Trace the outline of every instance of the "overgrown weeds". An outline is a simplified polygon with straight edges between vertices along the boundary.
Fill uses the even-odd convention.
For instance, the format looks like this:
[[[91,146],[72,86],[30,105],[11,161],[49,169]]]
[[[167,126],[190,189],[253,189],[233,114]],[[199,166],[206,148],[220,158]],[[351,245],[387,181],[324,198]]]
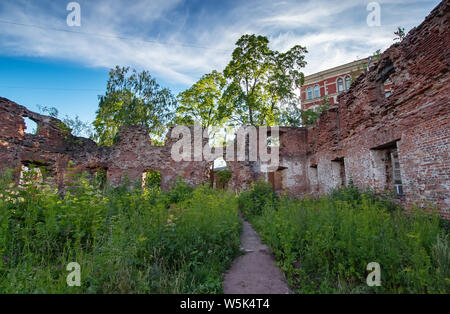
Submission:
[[[194,190],[181,181],[169,193],[162,192],[157,189],[130,189],[126,187],[101,189],[85,177],[77,178],[62,198],[55,189],[48,186],[29,184],[18,187],[12,184],[10,178],[4,176],[0,181],[0,293],[221,293],[222,276],[239,250],[240,223],[237,210],[237,200],[234,194],[210,189],[202,186]],[[65,269],[70,262],[77,262],[81,267],[81,287],[68,287],[66,279],[69,272]]]
[[[243,194],[239,201],[241,210],[246,214],[263,239],[272,249],[282,270],[286,273],[290,285],[299,293],[450,293],[450,264],[449,237],[440,225],[438,214],[415,210],[406,215],[402,209],[383,198],[377,197],[370,193],[362,193],[353,187],[345,188],[315,200],[310,199],[296,200],[284,197],[276,201],[268,191],[261,193],[262,184]],[[370,287],[365,283],[368,275],[367,265],[372,262],[380,263],[381,270],[381,287]],[[253,209],[252,202],[256,204]]]

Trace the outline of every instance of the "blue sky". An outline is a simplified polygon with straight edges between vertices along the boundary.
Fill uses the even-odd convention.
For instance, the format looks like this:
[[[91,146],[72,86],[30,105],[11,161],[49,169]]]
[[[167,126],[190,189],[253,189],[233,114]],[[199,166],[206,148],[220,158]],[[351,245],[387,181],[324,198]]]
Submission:
[[[385,49],[392,44],[393,34],[397,26],[403,26],[407,31],[418,25],[440,1],[434,0],[391,0],[377,1],[381,7],[381,27],[369,27],[366,22],[368,0],[307,0],[303,1],[243,0],[79,0],[81,11],[81,27],[69,27],[66,23],[68,0],[0,0],[0,96],[8,98],[33,110],[37,110],[37,104],[57,107],[62,115],[78,115],[84,120],[93,121],[98,104],[98,95],[104,92],[110,67],[120,65],[149,70],[161,85],[168,87],[176,94],[188,87],[202,75],[215,69],[222,70],[229,60],[235,43],[240,36],[246,33],[254,33],[268,36],[273,49],[284,51],[297,44],[308,47],[306,75],[368,56],[378,49]]]

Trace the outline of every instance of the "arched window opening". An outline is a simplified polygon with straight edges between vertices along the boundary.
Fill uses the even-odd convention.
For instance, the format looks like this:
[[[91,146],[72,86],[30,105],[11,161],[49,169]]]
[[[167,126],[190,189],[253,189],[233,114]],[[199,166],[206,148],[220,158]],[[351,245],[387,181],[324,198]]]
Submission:
[[[24,117],[25,127],[24,133],[34,135],[36,135],[38,131],[38,126],[36,122],[27,117]]]
[[[226,161],[221,157],[220,157],[215,160],[211,166],[211,175],[210,173],[211,181],[211,185],[213,188],[220,189],[226,189],[229,181],[230,181],[232,175],[231,171],[228,167]]]
[[[351,80],[350,76],[346,76],[345,80],[345,84],[346,90],[349,90],[351,86],[352,83]]]
[[[321,98],[320,89],[319,85],[316,85],[314,88],[314,97],[316,98],[320,98],[320,96]]]
[[[308,100],[312,99],[313,95],[313,92],[311,87],[310,86],[307,90],[307,98]]]
[[[338,92],[340,92],[344,91],[344,82],[342,78],[339,78],[337,81],[337,88]]]

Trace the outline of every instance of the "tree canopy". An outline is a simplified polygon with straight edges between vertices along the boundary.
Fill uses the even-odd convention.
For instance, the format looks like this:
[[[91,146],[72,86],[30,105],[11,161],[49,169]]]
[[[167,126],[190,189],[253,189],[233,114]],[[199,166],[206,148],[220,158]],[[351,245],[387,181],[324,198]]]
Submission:
[[[223,91],[226,84],[226,81],[222,73],[213,70],[213,72],[205,75],[189,89],[179,94],[178,99],[177,117],[176,122],[180,124],[190,125],[196,122],[201,124],[205,128],[213,126],[221,126],[231,114],[230,108],[223,99]]]
[[[141,125],[147,127],[153,140],[160,141],[173,120],[176,104],[176,100],[168,89],[162,88],[150,74],[148,71],[137,72],[136,70],[130,71],[130,67],[120,67],[118,66],[110,71],[105,95],[99,96],[100,101],[94,125],[98,142],[103,145],[112,145],[121,127],[125,125]]]
[[[149,129],[152,140],[160,142],[170,126],[174,124],[190,125],[196,122],[205,127],[229,125],[291,125],[300,126],[305,114],[299,107],[300,101],[297,93],[304,82],[304,75],[300,70],[306,65],[305,56],[307,52],[305,47],[297,45],[285,52],[270,49],[268,37],[253,35],[243,35],[237,42],[229,62],[223,72],[214,71],[203,76],[194,84],[175,98],[168,89],[160,87],[154,78],[146,71],[138,72],[127,67],[118,67],[111,69],[105,95],[99,96],[99,107],[94,125],[98,142],[103,145],[112,145],[121,127],[125,125],[142,125]]]
[[[224,70],[224,75],[228,82],[224,95],[225,101],[233,107],[232,119],[237,122],[248,125],[272,125],[279,123],[280,113],[284,105],[294,102],[298,103],[294,90],[299,89],[304,80],[304,74],[299,70],[306,65],[305,59],[306,48],[298,45],[283,53],[270,49],[268,38],[264,36],[244,35],[236,43],[236,47],[233,52],[231,60]]]

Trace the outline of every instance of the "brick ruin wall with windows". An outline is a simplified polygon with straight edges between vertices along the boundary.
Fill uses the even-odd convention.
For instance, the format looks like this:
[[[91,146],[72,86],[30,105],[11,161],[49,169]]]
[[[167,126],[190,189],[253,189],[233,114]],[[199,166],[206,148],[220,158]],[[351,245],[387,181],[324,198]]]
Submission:
[[[440,208],[442,216],[450,219],[450,97],[449,68],[450,64],[449,1],[443,1],[431,13],[421,25],[412,30],[403,41],[392,46],[382,54],[378,62],[372,65],[369,72],[363,73],[356,79],[349,90],[338,97],[338,102],[324,112],[314,126],[307,128],[280,128],[280,168],[272,173],[260,173],[258,163],[250,165],[233,165],[233,179],[231,184],[236,188],[248,187],[250,175],[242,176],[243,168],[252,170],[252,179],[263,178],[272,183],[275,189],[296,196],[304,196],[308,194],[324,194],[335,188],[352,182],[356,187],[372,189],[377,192],[390,192],[408,209],[414,204],[420,206],[435,205]],[[391,94],[385,94],[385,81],[390,82]]]
[[[338,99],[339,104],[329,109],[307,133],[308,157],[307,166],[317,173],[317,180],[310,177],[309,184],[320,192],[326,192],[340,184],[343,174],[346,183],[353,181],[356,186],[371,188],[378,191],[399,188],[405,205],[432,203],[440,207],[443,215],[450,219],[450,93],[449,74],[450,52],[450,35],[449,31],[450,19],[449,1],[443,1],[426,19],[421,25],[412,30],[402,42],[395,44],[383,53],[379,61],[369,71],[358,77],[349,91],[341,95]],[[392,83],[392,94],[386,98],[383,85],[388,78]]]
[[[347,91],[340,95],[337,103],[324,112],[314,126],[307,128],[280,127],[280,167],[269,172],[262,172],[260,162],[229,160],[226,165],[232,172],[232,178],[227,186],[235,190],[247,189],[253,181],[262,178],[272,183],[275,190],[299,197],[326,193],[334,188],[353,182],[357,187],[370,188],[378,192],[392,192],[404,206],[435,204],[440,208],[442,216],[450,219],[450,95],[449,72],[450,55],[449,14],[449,1],[443,1],[432,13],[400,43],[395,44],[383,53],[379,61],[371,67],[369,72],[361,74]],[[91,140],[74,137],[64,131],[59,120],[32,112],[17,104],[4,98],[0,98],[0,168],[16,168],[15,176],[19,179],[21,166],[35,165],[46,168],[48,177],[63,190],[72,172],[88,172],[93,174],[106,169],[108,182],[116,186],[127,178],[132,182],[141,181],[144,172],[155,171],[161,172],[161,188],[168,189],[180,177],[193,186],[210,181],[210,161],[175,162],[171,157],[171,148],[177,140],[167,136],[165,146],[152,146],[147,130],[140,127],[127,127],[121,131],[118,142],[113,147],[101,147]],[[34,135],[25,133],[25,117],[38,123],[38,132]],[[392,93],[387,98],[384,92],[384,82],[389,79],[392,84]]]
[[[119,133],[119,139],[115,145],[111,147],[98,146],[94,141],[65,133],[60,120],[32,112],[21,106],[4,98],[0,98],[0,168],[15,169],[14,175],[18,180],[22,166],[32,165],[45,168],[48,179],[57,184],[60,189],[64,188],[72,173],[86,172],[94,175],[99,171],[105,170],[107,174],[107,181],[114,185],[119,185],[127,179],[132,183],[141,181],[143,174],[149,171],[156,171],[161,173],[161,188],[168,189],[180,177],[191,185],[197,185],[208,179],[208,163],[201,161],[183,162],[175,162],[171,157],[171,150],[173,143],[177,140],[167,137],[165,146],[152,146],[148,130],[141,127],[126,127]],[[25,118],[29,118],[38,124],[37,134],[29,134],[25,132]]]

